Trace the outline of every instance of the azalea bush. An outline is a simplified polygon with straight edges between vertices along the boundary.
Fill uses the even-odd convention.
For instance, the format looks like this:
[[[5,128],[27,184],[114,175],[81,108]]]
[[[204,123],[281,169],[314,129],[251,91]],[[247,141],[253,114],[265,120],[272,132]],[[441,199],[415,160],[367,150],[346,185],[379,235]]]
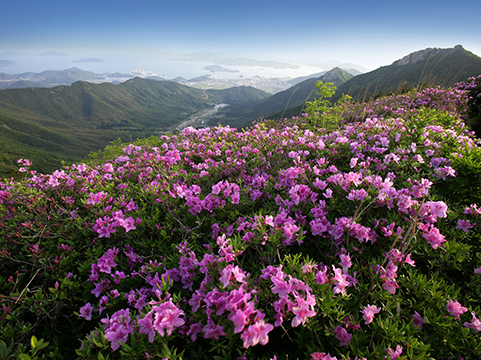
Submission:
[[[468,104],[467,113],[467,124],[468,122],[479,137],[481,136],[481,75],[475,77],[470,77],[467,81],[458,83],[455,86],[455,88],[462,91],[467,92],[467,106]]]
[[[3,358],[180,359],[442,359],[475,358],[481,356],[480,286],[481,282],[480,180],[472,178],[481,168],[480,143],[465,125],[467,90],[435,88],[358,104],[344,101],[328,108],[326,101],[310,104],[309,112],[298,118],[260,122],[241,132],[228,127],[200,129],[186,128],[181,132],[109,149],[115,156],[107,161],[71,165],[47,175],[29,171],[29,160],[19,160],[23,181],[5,180],[0,184],[1,287],[0,354]],[[323,117],[335,120],[335,125],[320,126]]]

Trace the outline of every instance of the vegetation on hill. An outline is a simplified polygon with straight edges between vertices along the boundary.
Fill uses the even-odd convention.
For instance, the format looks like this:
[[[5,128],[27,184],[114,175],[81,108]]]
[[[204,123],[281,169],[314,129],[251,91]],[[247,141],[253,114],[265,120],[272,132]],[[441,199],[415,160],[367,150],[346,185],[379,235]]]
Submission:
[[[199,90],[172,82],[135,78],[119,85],[78,82],[70,86],[63,86],[47,89],[35,88],[6,90],[0,91],[0,142],[2,146],[0,153],[0,177],[11,177],[17,158],[28,156],[34,163],[35,169],[44,172],[51,172],[61,166],[61,159],[69,163],[79,161],[89,153],[103,148],[112,141],[119,138],[123,141],[146,137],[165,131],[170,131],[195,112],[225,102],[230,104],[267,97],[268,93],[249,87],[221,90]]]
[[[254,101],[249,104],[247,103],[230,106],[223,109],[222,112],[223,117],[220,120],[220,124],[234,126],[240,128],[250,126],[252,122],[259,119],[263,119],[270,114],[277,113],[282,117],[282,113],[285,109],[295,107],[303,107],[307,101],[313,100],[316,96],[315,87],[318,81],[333,83],[335,86],[339,86],[354,76],[339,68],[335,68],[330,71],[317,78],[312,78],[305,80],[286,90],[275,94],[267,98]],[[216,119],[210,122],[210,125],[215,126],[219,124],[219,119]]]
[[[405,93],[414,88],[419,89],[437,86],[447,87],[452,86],[457,82],[466,80],[469,76],[475,76],[481,73],[481,58],[466,50],[461,45],[448,49],[427,49],[412,53],[388,66],[381,67],[373,71],[355,76],[339,84],[334,84],[338,87],[332,101],[337,101],[345,95],[351,96],[354,101],[363,101],[393,94]],[[267,118],[273,118],[299,116],[303,111],[305,104],[300,104],[280,111],[270,113]]]
[[[481,145],[464,123],[473,92],[481,82],[479,78],[451,89],[431,88],[359,104],[345,99],[331,107],[327,99],[333,88],[318,84],[319,98],[307,104],[309,113],[299,118],[260,122],[242,132],[226,126],[196,130],[190,127],[175,135],[171,134],[107,148],[104,161],[73,164],[46,175],[30,171],[30,160],[18,160],[23,180],[0,182],[0,303],[0,354],[1,358],[38,359],[143,359],[413,359],[480,358],[481,308],[479,301],[481,280],[481,204]]]
[[[428,49],[421,51],[423,56],[416,57],[417,53],[410,54],[405,57],[405,61],[399,60],[388,66],[384,66],[370,72],[356,76],[339,86],[336,94],[332,99],[337,100],[344,94],[349,94],[356,102],[375,97],[408,90],[414,87],[423,87],[440,86],[445,87],[452,86],[457,82],[466,80],[469,76],[476,76],[481,73],[481,58],[459,45],[451,49]]]

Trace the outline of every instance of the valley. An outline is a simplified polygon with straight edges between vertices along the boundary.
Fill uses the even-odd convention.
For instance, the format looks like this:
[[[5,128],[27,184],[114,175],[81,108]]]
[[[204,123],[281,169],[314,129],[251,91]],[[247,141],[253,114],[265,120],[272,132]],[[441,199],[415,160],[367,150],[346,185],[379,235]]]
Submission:
[[[222,103],[214,106],[213,108],[202,110],[191,115],[189,119],[182,122],[173,129],[168,132],[182,131],[185,127],[191,126],[195,128],[199,128],[206,127],[208,122],[213,120],[214,115],[221,109],[225,107],[230,105]],[[160,132],[163,133],[168,133],[166,132]]]

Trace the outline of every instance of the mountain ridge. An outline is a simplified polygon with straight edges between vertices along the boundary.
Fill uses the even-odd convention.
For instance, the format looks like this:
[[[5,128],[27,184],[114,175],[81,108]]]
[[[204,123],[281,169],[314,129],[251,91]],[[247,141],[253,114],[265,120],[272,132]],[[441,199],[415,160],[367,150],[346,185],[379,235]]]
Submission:
[[[344,93],[352,96],[354,101],[359,101],[373,96],[384,95],[399,91],[405,91],[415,86],[450,86],[457,82],[465,80],[469,77],[481,74],[481,57],[480,57],[465,49],[460,44],[452,48],[429,48],[411,53],[396,61],[391,64],[357,76],[339,86],[333,100],[338,100]]]

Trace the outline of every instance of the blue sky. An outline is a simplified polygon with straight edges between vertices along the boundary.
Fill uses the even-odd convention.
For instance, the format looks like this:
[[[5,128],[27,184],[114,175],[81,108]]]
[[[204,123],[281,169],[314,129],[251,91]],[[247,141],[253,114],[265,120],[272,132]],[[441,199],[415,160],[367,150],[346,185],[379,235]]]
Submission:
[[[17,0],[5,2],[0,6],[2,17],[0,24],[0,60],[11,61],[0,67],[0,72],[13,73],[66,68],[74,66],[93,71],[130,71],[137,67],[171,77],[180,75],[190,67],[193,74],[207,64],[218,63],[226,67],[238,66],[233,59],[244,58],[261,61],[267,60],[308,66],[303,71],[315,70],[315,66],[326,69],[334,63],[351,63],[360,65],[370,70],[389,64],[407,54],[428,47],[446,48],[460,44],[477,55],[481,55],[481,29],[479,25],[481,1],[434,1],[428,0],[380,1],[266,0],[221,1],[215,0],[139,0],[135,1],[75,0]],[[58,56],[37,56],[52,51]],[[102,63],[82,59],[103,59]]]

